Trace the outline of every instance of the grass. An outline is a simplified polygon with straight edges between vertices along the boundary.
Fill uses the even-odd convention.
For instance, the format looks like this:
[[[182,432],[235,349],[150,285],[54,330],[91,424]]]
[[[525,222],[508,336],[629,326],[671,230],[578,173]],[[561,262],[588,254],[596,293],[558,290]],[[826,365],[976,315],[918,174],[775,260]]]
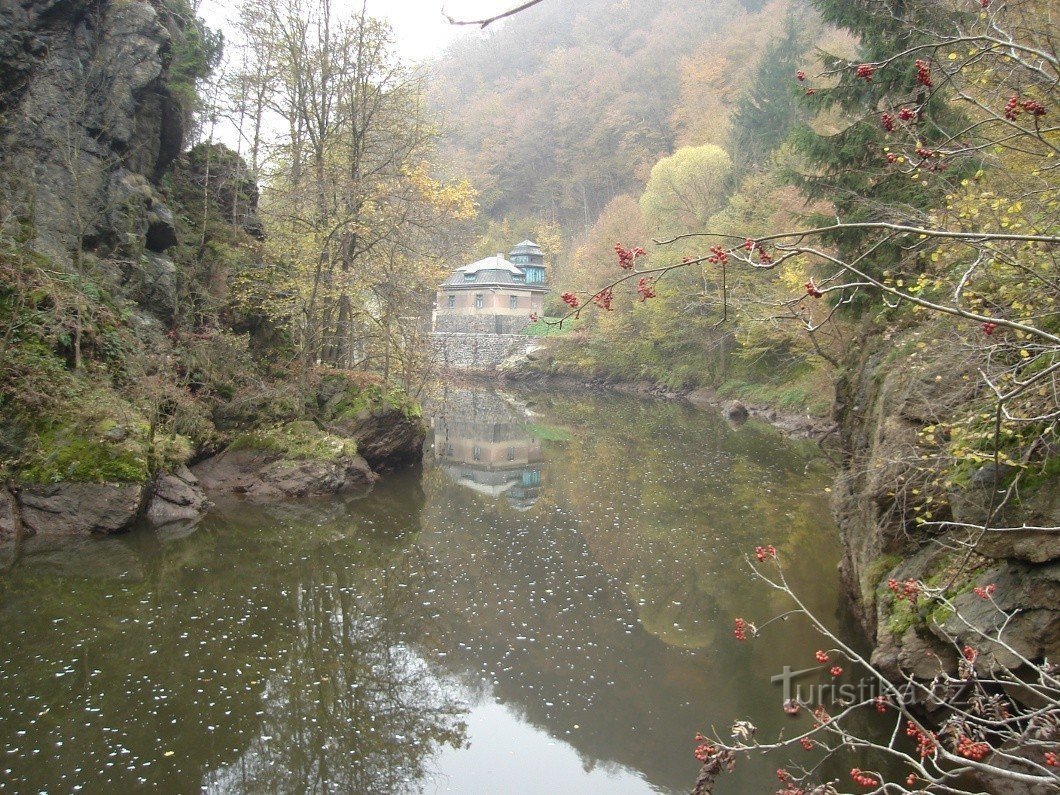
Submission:
[[[522,333],[526,335],[539,337],[550,336],[562,336],[570,333],[580,327],[583,323],[582,319],[569,318],[563,322],[562,327],[556,325],[562,318],[553,316],[539,317],[539,318],[524,329]]]

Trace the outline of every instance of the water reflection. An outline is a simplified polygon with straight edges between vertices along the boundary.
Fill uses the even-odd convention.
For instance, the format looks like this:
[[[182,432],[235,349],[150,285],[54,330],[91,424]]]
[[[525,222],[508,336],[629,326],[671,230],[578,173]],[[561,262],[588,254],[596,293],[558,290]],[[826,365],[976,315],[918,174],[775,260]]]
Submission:
[[[433,431],[432,457],[450,479],[459,485],[492,497],[504,497],[514,508],[528,510],[541,494],[544,461],[541,439],[534,435],[533,428],[514,403],[495,393],[463,389],[445,390],[435,399],[430,423]]]
[[[735,430],[714,414],[631,399],[505,396],[455,389],[439,395],[430,410],[433,440],[424,471],[389,476],[367,498],[294,503],[266,508],[226,503],[192,534],[139,533],[64,550],[28,543],[19,564],[0,584],[0,790],[21,791],[306,792],[686,792],[697,767],[689,754],[693,732],[749,714],[766,736],[788,723],[768,678],[784,664],[807,667],[817,641],[800,626],[780,626],[768,645],[732,642],[731,616],[761,617],[776,610],[772,595],[749,585],[738,556],[758,543],[774,543],[795,563],[790,577],[822,615],[834,613],[836,544],[823,493],[828,474],[810,449],[793,445],[754,422]],[[719,792],[753,791],[772,775],[776,759],[741,767]]]

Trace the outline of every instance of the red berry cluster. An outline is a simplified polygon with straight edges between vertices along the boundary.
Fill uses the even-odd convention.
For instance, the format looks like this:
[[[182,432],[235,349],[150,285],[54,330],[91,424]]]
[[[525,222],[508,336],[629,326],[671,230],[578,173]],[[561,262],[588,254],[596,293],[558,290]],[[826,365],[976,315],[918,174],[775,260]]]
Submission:
[[[539,319],[537,313],[530,313],[529,318],[532,323],[536,323]]]
[[[1005,118],[1011,121],[1014,121],[1022,111],[1019,98],[1017,94],[1012,94],[1005,106],[1004,111]]]
[[[625,270],[629,270],[634,267],[635,261],[638,257],[645,257],[647,254],[645,250],[639,247],[631,248],[626,248],[620,243],[616,243],[614,249],[618,257],[619,266]]]
[[[1045,752],[1044,755],[1045,765],[1055,767],[1060,767],[1060,755],[1053,752]]]
[[[1031,99],[1023,101],[1023,109],[1035,117],[1040,117],[1046,115],[1047,111],[1043,103],[1036,100]]]
[[[889,703],[885,696],[880,695],[874,698],[874,704],[875,708],[878,713],[885,713]]]
[[[726,264],[728,260],[728,254],[721,246],[713,246],[710,250],[712,255],[708,258],[708,262],[715,264]]]
[[[881,122],[884,128],[888,132],[892,132],[895,127],[895,121],[893,116],[889,112],[884,112],[881,117]]]
[[[695,740],[697,744],[693,754],[699,762],[704,763],[717,753],[715,747],[706,742],[706,738],[700,733],[695,734]]]
[[[910,773],[906,779],[906,786],[911,788],[916,786],[917,778],[916,774]]]
[[[909,599],[912,603],[916,603],[920,590],[920,585],[914,580],[910,579],[903,582],[900,582],[892,578],[888,580],[887,584],[889,589],[894,593],[896,600]]]
[[[1012,94],[1006,104],[1004,110],[1004,114],[1005,118],[1011,121],[1015,121],[1020,114],[1025,111],[1035,117],[1039,117],[1045,115],[1047,111],[1045,107],[1041,102],[1032,99],[1020,100],[1018,94]]]
[[[990,322],[984,322],[982,326],[983,333],[989,336],[993,335],[997,328],[997,324]]]
[[[876,67],[870,64],[862,64],[856,67],[856,77],[866,80],[868,82],[872,81]]]
[[[813,742],[807,737],[803,737],[800,741],[801,745],[805,750],[809,751],[813,749]]]
[[[594,295],[592,299],[595,305],[608,311],[612,311],[613,293],[612,288],[608,287]]]
[[[925,147],[920,146],[915,149],[916,153],[921,159],[927,160],[936,155],[935,152]]]
[[[865,773],[859,768],[851,768],[850,774],[855,783],[865,787],[876,787],[879,783],[878,779],[871,775]]]
[[[824,706],[820,705],[813,710],[813,712],[816,722],[815,726],[820,726],[829,723],[831,719]]]
[[[561,300],[575,310],[579,307],[581,302],[577,296],[570,292],[566,292],[561,295]]]
[[[976,742],[964,735],[958,737],[956,748],[957,753],[974,761],[980,761],[988,755],[992,749],[988,743],[984,742]]]
[[[815,298],[819,298],[823,296],[823,292],[819,289],[812,279],[805,283],[805,287],[808,295]]]
[[[822,650],[815,651],[815,657],[818,662],[823,664],[828,662],[830,658],[826,652]]]
[[[893,153],[887,153],[886,157],[888,162],[892,164],[896,163],[899,159],[897,154]]]
[[[970,663],[974,663],[978,656],[978,651],[971,647],[972,646],[965,645],[962,650],[962,654],[965,659]]]
[[[996,584],[991,583],[985,586],[977,586],[973,589],[975,594],[980,598],[985,600],[990,598],[990,597],[996,590]]]
[[[805,81],[806,75],[803,70],[799,70],[795,73],[797,81],[801,82]]]
[[[791,774],[785,769],[781,768],[777,769],[776,773],[778,780],[782,782],[786,782],[792,779]]]
[[[777,551],[774,545],[770,545],[766,546],[755,546],[755,554],[758,561],[763,563],[767,558],[776,559],[777,557]]]
[[[837,665],[830,668],[829,672],[832,677],[837,677],[841,675],[843,671],[843,667]]]
[[[980,4],[981,8],[985,9],[989,7],[990,3],[990,0],[980,0]]]
[[[656,296],[653,284],[653,279],[650,277],[642,277],[638,280],[637,287],[637,291],[640,301],[645,301]]]
[[[933,86],[933,82],[930,71],[930,65],[928,61],[923,59],[916,59],[915,64],[917,71],[917,82],[929,88]]]
[[[925,758],[934,753],[937,743],[936,735],[932,732],[926,732],[917,725],[911,721],[907,721],[906,734],[917,742],[917,749],[920,757]]]
[[[769,264],[773,262],[773,257],[764,249],[760,247],[757,249],[759,257],[759,261],[764,264]]]
[[[746,640],[746,636],[747,624],[743,618],[736,618],[734,624],[734,636],[738,641],[742,641]]]
[[[898,113],[898,118],[904,121],[911,121],[916,117],[916,113],[911,109],[907,107],[902,107]]]

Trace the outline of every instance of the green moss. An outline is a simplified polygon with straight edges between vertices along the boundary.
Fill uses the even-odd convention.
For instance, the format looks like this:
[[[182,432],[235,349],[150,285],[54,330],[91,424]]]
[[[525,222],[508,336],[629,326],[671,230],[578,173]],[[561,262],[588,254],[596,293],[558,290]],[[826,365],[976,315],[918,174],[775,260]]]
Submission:
[[[314,423],[307,421],[294,421],[281,426],[258,429],[238,436],[229,446],[229,450],[260,450],[278,453],[285,459],[296,460],[314,460],[333,461],[354,456],[357,451],[355,440],[329,434],[319,429]]]
[[[885,575],[896,567],[903,560],[899,555],[880,555],[866,569],[862,578],[862,594],[864,602],[868,604],[872,602],[872,595],[880,585]]]
[[[79,437],[75,428],[62,427],[40,436],[40,449],[27,466],[21,469],[18,474],[20,480],[29,483],[50,483],[62,481],[91,482],[141,482],[147,479],[149,471],[146,445],[135,443],[113,443],[101,438]]]
[[[334,406],[333,413],[335,418],[355,418],[365,412],[371,413],[387,407],[401,411],[408,418],[418,418],[422,416],[422,407],[406,395],[401,389],[389,388],[376,384],[370,384],[365,386],[349,386],[342,399]]]

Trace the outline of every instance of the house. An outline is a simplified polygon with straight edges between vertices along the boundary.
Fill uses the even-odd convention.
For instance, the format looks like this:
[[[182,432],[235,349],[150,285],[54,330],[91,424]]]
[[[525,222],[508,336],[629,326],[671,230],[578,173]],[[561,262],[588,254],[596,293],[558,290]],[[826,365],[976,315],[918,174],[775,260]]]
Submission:
[[[542,314],[545,295],[549,292],[542,250],[535,242],[527,240],[514,247],[507,258],[500,254],[455,269],[438,290],[432,330],[442,333],[510,334],[521,332],[531,321],[529,316]]]

